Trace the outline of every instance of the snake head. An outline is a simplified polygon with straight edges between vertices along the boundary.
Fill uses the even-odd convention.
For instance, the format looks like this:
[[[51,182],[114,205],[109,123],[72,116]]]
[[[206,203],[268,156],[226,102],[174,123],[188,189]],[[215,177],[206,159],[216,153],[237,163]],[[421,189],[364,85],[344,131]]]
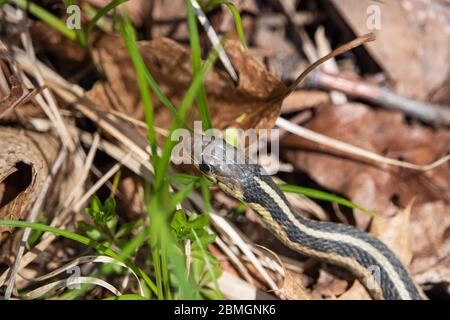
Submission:
[[[207,177],[214,182],[218,184],[220,188],[238,199],[243,200],[243,189],[248,178],[249,172],[248,168],[249,164],[244,152],[241,152],[236,148],[229,144],[223,139],[216,136],[202,136],[201,141],[199,136],[196,136],[193,143],[194,151],[194,165]]]

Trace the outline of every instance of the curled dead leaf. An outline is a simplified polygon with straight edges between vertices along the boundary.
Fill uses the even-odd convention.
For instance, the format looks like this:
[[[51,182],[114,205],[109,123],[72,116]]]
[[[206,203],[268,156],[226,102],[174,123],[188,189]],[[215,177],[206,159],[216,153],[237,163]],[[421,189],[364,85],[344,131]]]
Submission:
[[[305,172],[318,183],[329,190],[346,196],[356,203],[383,216],[392,203],[402,207],[406,206],[414,196],[418,204],[440,199],[444,196],[450,196],[450,171],[446,164],[423,173],[399,168],[386,168],[354,159],[332,151],[293,135],[287,135],[282,141],[286,156],[296,168]],[[449,152],[450,134],[444,129],[432,130],[421,125],[406,123],[402,114],[381,110],[373,110],[361,104],[351,103],[337,106],[325,106],[320,108],[315,118],[304,126],[314,131],[388,157],[401,159],[418,164],[426,164],[440,158]],[[355,218],[359,227],[366,228],[371,218],[363,214],[356,214]]]
[[[376,61],[390,76],[399,93],[403,95],[424,100],[431,91],[443,85],[450,70],[448,62],[450,55],[450,48],[448,40],[448,33],[441,31],[449,28],[450,14],[445,3],[438,1],[409,0],[405,1],[386,1],[378,4],[370,0],[348,0],[344,1],[335,0],[331,1],[343,19],[356,34],[363,34],[367,32],[370,22],[378,21],[382,26],[375,43],[365,45],[369,52]],[[367,11],[367,15],[362,13]]]
[[[412,257],[412,248],[409,235],[411,210],[413,205],[414,200],[412,200],[405,209],[399,211],[391,218],[374,217],[371,224],[370,232],[389,247],[396,255],[405,266],[408,266]]]
[[[216,68],[210,71],[205,80],[205,87],[210,112],[214,128],[223,129],[228,127],[261,129],[272,127],[280,113],[281,102],[269,103],[272,99],[285,89],[284,85],[259,62],[243,50],[239,42],[230,40],[226,44],[225,48],[240,77],[240,84],[236,87],[226,73]],[[122,41],[119,37],[106,36],[99,42],[94,56],[97,63],[101,65],[108,79],[107,82],[97,83],[88,94],[93,101],[107,109],[119,110],[137,118],[143,117],[141,104],[133,67]],[[161,88],[175,106],[179,104],[184,94],[192,81],[192,72],[190,52],[172,40],[165,38],[158,38],[151,41],[143,41],[139,43],[139,48],[146,65]],[[161,106],[160,102],[155,97],[154,102],[157,110],[155,118],[158,126],[167,128],[172,118],[169,111]],[[191,121],[197,118],[195,111],[190,114]]]
[[[304,287],[302,285],[300,278],[290,271],[285,269],[284,278],[283,282],[279,290],[278,289],[278,294],[283,298],[289,300],[311,300],[311,298]]]
[[[411,263],[411,269],[416,278],[419,283],[446,283],[450,278],[450,242],[449,229],[450,231],[450,206],[443,201],[437,201],[415,206],[412,212],[410,234],[411,240],[414,245],[412,246],[413,256]]]

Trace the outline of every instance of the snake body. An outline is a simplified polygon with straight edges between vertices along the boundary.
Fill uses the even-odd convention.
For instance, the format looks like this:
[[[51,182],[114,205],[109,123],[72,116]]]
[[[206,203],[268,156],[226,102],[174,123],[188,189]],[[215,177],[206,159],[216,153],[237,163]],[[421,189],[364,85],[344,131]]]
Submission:
[[[421,294],[405,268],[392,251],[383,243],[372,236],[351,226],[335,223],[310,220],[294,212],[285,196],[270,176],[265,174],[262,168],[256,164],[248,164],[245,157],[239,154],[236,149],[221,139],[215,139],[203,143],[203,152],[197,162],[199,169],[208,177],[219,185],[222,190],[245,203],[258,213],[266,226],[287,246],[305,255],[317,258],[329,263],[340,266],[354,274],[362,283],[374,299],[399,300],[417,300],[422,298]]]

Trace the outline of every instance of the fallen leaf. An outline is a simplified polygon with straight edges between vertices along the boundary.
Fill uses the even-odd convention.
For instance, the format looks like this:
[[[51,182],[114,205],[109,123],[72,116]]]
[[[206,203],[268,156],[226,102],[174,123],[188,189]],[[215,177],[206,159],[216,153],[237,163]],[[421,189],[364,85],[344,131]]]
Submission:
[[[365,288],[359,281],[355,281],[350,289],[343,294],[337,299],[339,300],[372,300],[369,294]]]
[[[450,171],[447,163],[427,172],[419,172],[393,167],[379,166],[353,159],[305,140],[290,133],[281,142],[286,151],[286,158],[291,161],[296,169],[304,171],[315,181],[325,188],[349,198],[356,203],[383,216],[392,203],[404,208],[414,196],[417,205],[424,203],[450,197]],[[407,124],[402,114],[383,110],[373,110],[362,104],[349,103],[342,105],[330,105],[319,108],[316,116],[304,126],[322,134],[391,158],[395,158],[418,164],[428,164],[447,154],[450,146],[450,133],[446,129],[434,130],[418,124]],[[365,214],[356,214],[357,225],[364,229],[371,219]]]
[[[323,296],[334,298],[339,296],[346,292],[347,288],[349,284],[347,280],[341,279],[330,273],[324,269],[320,269],[319,276],[315,285],[314,284],[313,293],[317,293]]]
[[[427,285],[431,284],[450,283],[450,256],[448,256],[440,262],[429,269],[415,275],[414,274],[414,278],[417,283]]]
[[[425,1],[417,0],[385,1],[381,3],[377,3],[371,0],[348,0],[344,1],[332,0],[333,4],[345,21],[358,36],[374,30],[368,30],[374,19],[379,19],[380,28],[377,33],[377,38],[375,42],[364,44],[376,61],[392,79],[397,90],[400,94],[417,99],[425,99],[434,90],[440,87],[446,79],[450,70],[450,65],[446,62],[450,61],[450,42],[448,41],[450,32],[450,12],[446,5],[436,0]]]
[[[392,217],[387,218],[375,217],[372,220],[370,231],[373,235],[389,247],[396,255],[402,263],[406,266],[410,264],[412,256],[412,244],[409,237],[410,225],[410,218],[413,202],[412,200],[404,210],[398,210],[396,214]]]
[[[310,296],[302,285],[300,278],[288,270],[285,269],[283,282],[279,290],[278,289],[278,294],[283,298],[289,300],[311,300]]]
[[[187,15],[185,2],[181,1],[154,0],[153,3],[153,7],[151,19],[151,28],[152,38],[167,37],[175,40],[187,42],[189,41],[189,32],[187,24]]]
[[[411,264],[411,269],[413,274],[421,275],[425,278],[424,274],[436,268],[434,272],[438,269],[444,268],[444,264],[448,267],[446,272],[440,271],[433,276],[434,282],[438,282],[437,275],[441,275],[448,274],[440,280],[444,283],[450,271],[450,267],[448,258],[450,254],[450,206],[443,201],[436,201],[419,205],[414,207],[412,212],[410,234],[411,240],[413,244],[413,258]]]
[[[214,128],[223,129],[228,127],[261,129],[262,128],[272,128],[280,112],[281,102],[267,103],[285,87],[279,80],[265,69],[263,65],[243,50],[239,42],[230,40],[226,45],[226,50],[241,79],[237,88],[225,73],[218,69],[211,70],[205,80],[205,85],[210,113]],[[93,101],[107,109],[110,108],[122,111],[137,118],[143,117],[134,71],[126,49],[119,37],[105,36],[99,44],[94,56],[97,63],[101,65],[109,82],[97,83],[88,94]],[[139,48],[148,69],[163,91],[175,106],[179,104],[184,94],[192,81],[192,73],[190,52],[175,42],[166,38],[160,38],[150,41],[143,41],[139,43]],[[167,128],[171,117],[169,111],[162,106],[156,97],[154,100],[157,110],[155,118],[158,126]],[[195,116],[195,112],[191,116],[191,121]]]

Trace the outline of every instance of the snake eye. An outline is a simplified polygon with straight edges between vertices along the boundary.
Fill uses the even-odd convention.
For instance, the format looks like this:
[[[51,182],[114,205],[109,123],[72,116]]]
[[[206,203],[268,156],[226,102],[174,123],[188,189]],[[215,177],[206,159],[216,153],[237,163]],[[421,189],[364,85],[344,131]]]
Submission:
[[[212,167],[208,164],[204,163],[200,163],[199,166],[200,171],[201,171],[206,174],[210,174],[212,171]]]

